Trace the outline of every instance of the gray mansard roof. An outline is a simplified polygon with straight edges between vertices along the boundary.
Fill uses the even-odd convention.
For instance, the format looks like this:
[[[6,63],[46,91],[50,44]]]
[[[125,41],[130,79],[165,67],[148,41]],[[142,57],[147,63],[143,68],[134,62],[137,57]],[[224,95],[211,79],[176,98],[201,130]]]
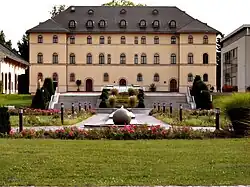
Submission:
[[[152,6],[138,7],[139,6],[131,7],[120,7],[98,6],[72,6],[53,18],[46,21],[38,25],[27,31],[27,33],[42,33],[46,32],[69,33],[106,33],[118,32],[129,33],[151,33],[149,32],[158,33],[195,33],[193,32],[202,33],[219,33],[219,31],[196,19],[192,17],[183,11],[176,7],[156,7]],[[157,29],[153,28],[152,24],[155,20],[159,20],[161,26]],[[92,20],[95,26],[91,29],[87,28],[86,24],[88,20]],[[126,20],[127,24],[127,28],[120,28],[119,24],[121,20]],[[147,28],[140,28],[139,23],[142,20],[146,20],[147,24]],[[76,24],[76,28],[72,29],[69,28],[69,23],[72,19]],[[106,24],[105,28],[100,28],[98,24],[101,20],[105,20]],[[173,19],[176,23],[176,28],[170,28],[169,24]],[[93,10],[92,15],[88,10]],[[122,9],[125,12],[121,12]]]
[[[5,46],[4,45],[0,43],[0,56],[3,57],[7,57],[16,61],[27,66],[29,66],[29,62],[26,61],[21,57],[10,49]]]

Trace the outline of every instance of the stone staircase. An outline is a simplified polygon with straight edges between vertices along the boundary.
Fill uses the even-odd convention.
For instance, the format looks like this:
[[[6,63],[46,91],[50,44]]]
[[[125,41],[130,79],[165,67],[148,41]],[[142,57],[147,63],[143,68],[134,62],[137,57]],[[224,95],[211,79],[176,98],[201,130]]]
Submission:
[[[91,107],[94,108],[98,107],[97,106],[97,100],[98,100],[100,96],[98,95],[60,95],[59,98],[58,103],[53,107],[56,109],[60,109],[62,102],[64,105],[65,109],[71,109],[73,102],[77,108],[79,105],[80,102],[82,106],[83,109],[86,102],[88,107],[90,102],[91,103]]]
[[[170,106],[170,103],[172,103],[172,107],[175,109],[178,109],[180,106],[181,103],[184,109],[190,109],[191,107],[189,103],[188,105],[187,99],[185,94],[175,94],[177,95],[171,94],[162,94],[148,95],[146,92],[144,102],[146,108],[153,108],[155,102],[157,108],[159,102],[162,108],[163,103],[165,103],[167,108],[168,107]]]

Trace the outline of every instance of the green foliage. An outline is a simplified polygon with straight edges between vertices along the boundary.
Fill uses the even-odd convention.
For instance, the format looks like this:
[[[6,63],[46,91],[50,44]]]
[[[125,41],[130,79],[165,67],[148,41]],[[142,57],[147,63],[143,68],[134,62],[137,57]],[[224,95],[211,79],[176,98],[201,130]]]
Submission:
[[[7,41],[6,42],[6,37],[3,30],[1,30],[0,33],[0,43],[5,46],[11,50],[14,50],[12,48],[12,44],[11,40]]]
[[[131,88],[128,89],[128,94],[129,96],[133,96],[138,94],[138,90]]]
[[[51,18],[52,18],[56,16],[60,13],[66,9],[66,5],[55,5],[51,8],[53,9],[49,12],[51,16]]]
[[[10,121],[10,115],[8,111],[8,108],[2,107],[0,109],[0,133],[6,134],[5,133],[9,134],[10,130],[11,130]]]
[[[42,89],[37,89],[35,96],[33,98],[31,108],[38,109],[44,109],[46,108],[46,104],[45,99],[41,90]]]
[[[156,86],[153,82],[151,85],[150,83],[149,90],[152,92],[156,92]]]
[[[142,3],[136,4],[131,1],[127,0],[113,0],[109,2],[102,5],[103,6],[147,6],[144,4],[140,4]]]
[[[53,82],[51,78],[45,78],[43,86],[44,90],[47,90],[49,94],[49,98],[51,98],[51,96],[55,94],[55,91],[53,86]]]
[[[109,99],[108,97],[110,107],[114,108],[116,103],[116,99],[117,100],[115,95],[111,95],[110,97],[109,95]]]
[[[243,136],[247,134],[250,134],[250,93],[235,93],[231,95],[233,96],[225,97],[221,97],[218,103],[218,107],[220,107],[230,119],[232,123],[234,129],[237,135]]]
[[[0,94],[0,105],[8,105],[18,107],[30,107],[30,104],[31,106],[33,96],[26,94],[27,95],[17,94]]]
[[[103,89],[101,94],[100,97],[101,100],[107,100],[108,98],[108,94],[109,96],[108,91],[107,89]]]
[[[139,101],[137,108],[145,108],[144,99],[142,98],[140,98]]]
[[[128,103],[131,108],[134,108],[136,105],[137,101],[137,97],[135,96],[130,96],[128,100]]]
[[[191,93],[195,100],[197,110],[198,109],[211,109],[210,92],[208,89],[207,85],[202,81],[200,76],[198,75],[197,75],[194,80],[192,89]]]
[[[21,41],[18,41],[17,45],[18,47],[18,51],[21,57],[28,62],[29,62],[29,38],[28,34],[24,34],[22,37]]]
[[[77,87],[78,87],[77,91],[80,91],[80,87],[82,83],[82,81],[81,80],[77,80],[76,83]]]
[[[141,89],[139,89],[139,92],[137,96],[137,99],[140,100],[140,98],[144,99],[144,91]]]
[[[112,89],[111,91],[111,95],[117,96],[118,94],[118,90],[116,89]]]

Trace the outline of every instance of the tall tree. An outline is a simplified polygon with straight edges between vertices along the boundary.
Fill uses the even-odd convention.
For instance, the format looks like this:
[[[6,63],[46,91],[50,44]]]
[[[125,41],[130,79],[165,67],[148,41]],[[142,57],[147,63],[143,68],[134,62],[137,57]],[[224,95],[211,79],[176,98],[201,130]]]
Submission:
[[[17,45],[18,47],[18,51],[20,55],[24,60],[29,61],[29,41],[27,33],[26,35],[25,33],[22,37],[21,41],[18,41]]]
[[[12,44],[11,40],[7,41],[6,42],[6,38],[3,30],[1,30],[0,33],[0,43],[11,49],[12,49]]]
[[[221,37],[218,37],[216,43],[216,50],[217,48],[216,57],[216,61],[217,65],[216,70],[216,83],[217,91],[221,91],[221,64],[222,66],[221,61],[221,50],[222,46],[221,41]]]
[[[66,5],[55,5],[51,8],[53,9],[49,12],[51,16],[51,18],[52,18],[59,14],[61,12],[65,10],[66,9]]]
[[[129,0],[113,0],[111,1],[106,3],[101,6],[147,6],[144,4],[140,4],[142,3],[136,4],[133,2]]]

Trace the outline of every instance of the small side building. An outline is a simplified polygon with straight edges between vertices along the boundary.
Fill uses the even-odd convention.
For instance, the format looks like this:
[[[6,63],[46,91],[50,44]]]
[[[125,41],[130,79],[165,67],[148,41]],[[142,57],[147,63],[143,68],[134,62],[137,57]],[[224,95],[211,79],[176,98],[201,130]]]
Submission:
[[[29,63],[21,58],[18,54],[15,53],[4,45],[0,44],[0,82],[2,82],[2,93],[5,94],[14,94],[18,93],[18,76],[24,74],[25,74],[25,70],[29,67]]]
[[[243,25],[225,37],[221,40],[222,44],[221,57],[221,64],[222,62],[221,69],[221,84],[222,86],[226,85],[228,86],[237,87],[239,92],[245,92],[246,88],[250,86],[250,24],[245,24],[247,25]]]

